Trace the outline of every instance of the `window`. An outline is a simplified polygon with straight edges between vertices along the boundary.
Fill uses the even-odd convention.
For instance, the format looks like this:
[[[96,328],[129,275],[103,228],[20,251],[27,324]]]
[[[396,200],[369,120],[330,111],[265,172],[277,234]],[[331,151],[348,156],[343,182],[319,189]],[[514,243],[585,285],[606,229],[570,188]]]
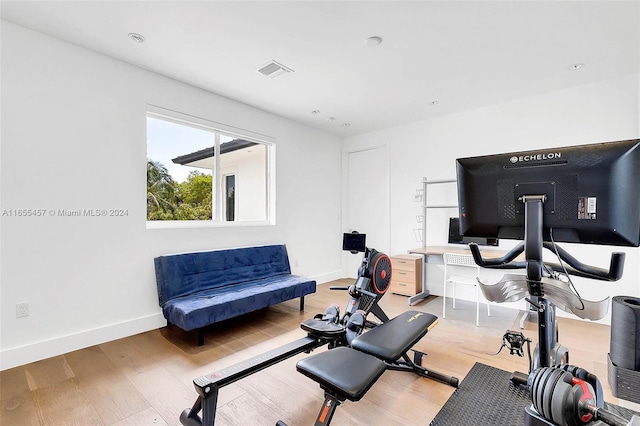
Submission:
[[[235,221],[235,198],[236,192],[235,179],[235,175],[231,174],[224,176],[224,188],[225,190],[223,198],[223,210],[225,214],[224,220],[229,221]]]
[[[151,106],[147,116],[147,221],[149,228],[161,223],[187,223],[184,221],[196,221],[215,224],[274,223],[273,157],[274,145],[267,137],[205,120]]]

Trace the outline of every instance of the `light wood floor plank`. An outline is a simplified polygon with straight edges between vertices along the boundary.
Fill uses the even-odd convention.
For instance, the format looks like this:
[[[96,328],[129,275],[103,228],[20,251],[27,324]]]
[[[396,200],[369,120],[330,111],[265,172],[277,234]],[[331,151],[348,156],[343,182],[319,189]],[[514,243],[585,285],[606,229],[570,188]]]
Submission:
[[[192,382],[196,377],[213,372],[303,337],[298,324],[336,302],[343,310],[348,297],[345,291],[329,291],[329,285],[349,285],[353,280],[339,280],[328,285],[320,285],[316,294],[306,297],[304,313],[299,312],[297,299],[208,327],[206,331],[205,346],[197,347],[195,333],[183,331],[176,327],[167,327],[0,372],[0,425],[45,425],[71,424],[86,425],[178,425],[180,412],[194,404],[196,394]],[[475,303],[460,301],[456,311],[447,306],[447,319],[442,319],[442,299],[432,297],[412,307],[407,306],[407,297],[387,293],[380,304],[391,318],[409,309],[433,313],[440,317],[439,323],[414,347],[428,354],[423,361],[424,367],[463,379],[476,361],[509,371],[528,371],[527,357],[510,356],[506,349],[496,356],[506,329],[519,331],[519,313],[492,304],[492,317],[486,317],[486,310],[480,314],[480,327],[475,327]],[[295,371],[295,362],[309,355],[301,354],[221,389],[219,396],[217,424],[235,426],[274,425],[279,418],[292,425],[313,424],[323,401],[323,392],[317,384]],[[386,371],[360,402],[347,402],[336,410],[333,425],[427,425],[454,391],[452,387],[410,373]],[[570,350],[570,361],[601,377],[607,402],[620,403],[612,396],[607,380],[606,356],[609,349],[609,326],[560,318],[560,342]],[[532,351],[537,339],[536,323],[527,323],[524,334],[533,340]]]

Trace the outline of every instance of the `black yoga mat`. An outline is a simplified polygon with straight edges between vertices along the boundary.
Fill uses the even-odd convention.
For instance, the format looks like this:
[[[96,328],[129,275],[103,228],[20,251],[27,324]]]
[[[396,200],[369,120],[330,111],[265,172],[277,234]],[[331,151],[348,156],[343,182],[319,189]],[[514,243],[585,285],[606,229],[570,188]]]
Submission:
[[[510,373],[481,363],[476,363],[463,380],[458,388],[441,409],[431,423],[432,426],[476,425],[490,425],[494,426],[503,425],[524,425],[524,409],[529,403],[529,393],[524,388],[513,386],[509,380]]]
[[[433,426],[489,425],[494,426],[524,426],[524,408],[530,405],[529,393],[526,389],[512,385],[509,378],[512,373],[480,363],[476,363],[461,383],[459,387],[448,400],[429,425]],[[605,403],[605,407],[611,411],[624,417],[630,419],[635,412],[624,408]],[[593,422],[589,425],[602,425],[602,422]]]
[[[610,352],[611,361],[618,367],[634,371],[640,371],[640,298],[628,296],[615,296],[612,301]]]

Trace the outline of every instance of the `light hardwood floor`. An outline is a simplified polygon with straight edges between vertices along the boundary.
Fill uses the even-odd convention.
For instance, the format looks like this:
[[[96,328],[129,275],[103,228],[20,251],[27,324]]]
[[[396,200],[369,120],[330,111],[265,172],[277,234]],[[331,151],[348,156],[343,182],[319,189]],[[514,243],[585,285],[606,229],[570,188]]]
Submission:
[[[197,377],[246,359],[304,336],[298,324],[336,302],[341,307],[348,301],[345,292],[331,291],[326,284],[318,286],[317,294],[306,297],[305,312],[299,312],[297,299],[213,326],[207,330],[205,346],[197,347],[195,333],[186,333],[175,327],[159,329],[0,372],[0,425],[68,425],[152,425],[179,424],[179,414],[194,403],[196,396],[192,382]],[[274,425],[279,418],[292,425],[312,425],[323,400],[323,393],[317,384],[296,372],[294,363],[309,355],[301,354],[221,389],[218,402],[217,425]],[[476,361],[509,371],[527,371],[527,359],[509,355],[506,350],[495,356],[507,328],[519,331],[519,317],[515,311],[492,305],[492,318],[481,315],[479,328],[475,326],[475,303],[462,304],[455,311],[447,308],[447,316],[417,344],[415,348],[428,354],[423,362],[426,367],[463,379]],[[428,425],[455,389],[451,387],[411,373],[387,371],[358,404],[348,401],[337,409],[332,425]],[[601,377],[607,402],[618,403],[612,396],[606,377],[606,357],[609,347],[609,326],[560,318],[560,342],[570,349],[571,362]],[[409,309],[441,313],[441,299],[432,297],[412,307],[408,306],[406,297],[387,293],[380,303],[390,318]],[[529,323],[523,332],[536,343],[537,337],[535,324]],[[338,285],[350,284],[353,280],[339,280]]]

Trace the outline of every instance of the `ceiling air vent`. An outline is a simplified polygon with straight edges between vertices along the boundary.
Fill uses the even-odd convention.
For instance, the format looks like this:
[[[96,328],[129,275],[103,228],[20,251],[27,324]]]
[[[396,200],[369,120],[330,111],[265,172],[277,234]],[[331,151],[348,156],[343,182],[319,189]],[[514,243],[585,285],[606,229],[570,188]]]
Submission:
[[[275,78],[281,75],[289,73],[294,72],[293,70],[273,60],[272,61],[255,70],[259,73],[263,75],[268,77]]]

